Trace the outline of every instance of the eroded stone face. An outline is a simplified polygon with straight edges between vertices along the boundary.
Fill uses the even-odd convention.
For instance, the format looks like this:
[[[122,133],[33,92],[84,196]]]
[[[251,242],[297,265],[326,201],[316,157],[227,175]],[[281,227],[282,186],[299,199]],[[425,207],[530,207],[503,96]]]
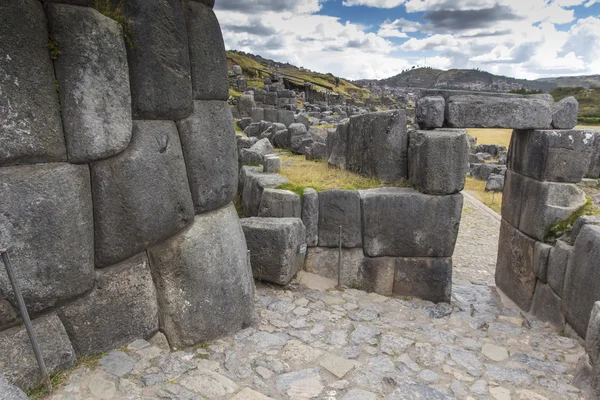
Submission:
[[[0,215],[0,247],[7,248],[22,292],[30,312],[37,312],[84,293],[92,287],[94,280],[94,264],[93,259],[94,231],[89,166],[54,163],[31,166],[0,167],[0,202],[2,211]],[[0,293],[14,304],[15,302],[5,269],[0,269]]]
[[[131,98],[127,57],[122,28],[117,22],[101,14],[93,8],[51,3],[47,5],[50,34],[56,42],[60,52],[54,63],[60,96],[62,116],[69,159],[71,163],[85,163],[114,156],[125,149],[129,144],[132,132]]]
[[[232,204],[223,208],[196,216],[193,224],[188,228],[169,240],[149,249],[148,253],[157,289],[160,309],[162,313],[161,328],[167,336],[171,345],[175,347],[191,346],[200,342],[238,331],[250,325],[253,315],[253,304],[254,284],[247,254],[246,242],[237,214]]]
[[[340,240],[340,225],[341,227],[341,242],[343,248],[362,247],[361,211],[360,196],[358,191],[346,190],[327,190],[319,193],[319,246],[326,247],[338,247]]]
[[[0,5],[0,37],[4,38],[0,60],[0,143],[0,166],[22,164],[45,163],[66,161],[67,156],[60,114],[53,67],[48,48],[48,34],[45,14],[40,2],[35,0],[19,0],[17,1],[3,1]]]

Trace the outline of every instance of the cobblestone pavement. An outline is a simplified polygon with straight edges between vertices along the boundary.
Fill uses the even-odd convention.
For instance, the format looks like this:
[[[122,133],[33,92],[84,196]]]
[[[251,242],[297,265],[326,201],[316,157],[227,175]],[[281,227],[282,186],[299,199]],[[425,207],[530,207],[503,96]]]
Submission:
[[[326,289],[334,283],[305,273],[287,289],[258,285],[255,300],[260,323],[235,335],[181,351],[170,352],[163,336],[159,334],[148,342],[139,340],[104,357],[95,370],[82,365],[69,378],[67,384],[53,395],[51,399],[248,399],[320,399],[324,400],[423,399],[490,399],[503,400],[580,399],[579,391],[570,384],[576,363],[583,350],[578,340],[558,335],[555,329],[507,305],[493,286],[467,283],[490,283],[493,279],[496,247],[492,238],[497,236],[497,222],[467,201],[456,256],[456,273],[452,304],[435,304],[413,299],[393,299],[352,289],[342,290]]]

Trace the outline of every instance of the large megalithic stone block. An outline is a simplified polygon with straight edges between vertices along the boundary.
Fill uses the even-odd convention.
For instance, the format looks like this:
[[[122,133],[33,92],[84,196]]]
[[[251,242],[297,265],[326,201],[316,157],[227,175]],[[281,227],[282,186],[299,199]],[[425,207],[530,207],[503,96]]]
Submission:
[[[306,271],[312,273],[328,278],[337,282],[338,278],[338,271],[339,249],[335,248],[319,247],[312,247],[308,249],[304,268]],[[363,266],[365,259],[362,248],[343,248],[341,254],[341,268],[340,279],[342,284],[351,287],[359,287],[363,288]]]
[[[28,400],[29,398],[21,389],[13,385],[8,384],[8,383],[2,375],[0,375],[0,393],[4,394],[3,400]]]
[[[437,303],[442,302],[450,302],[452,291],[452,260],[449,256],[445,258],[395,258],[395,273],[393,287],[393,294],[396,296],[414,296],[419,298]]]
[[[302,210],[301,215],[306,231],[306,242],[308,247],[314,247],[318,245],[319,211],[319,199],[318,194],[313,188],[305,188],[302,197]]]
[[[254,278],[274,283],[280,285],[287,285],[302,267],[304,263],[306,252],[306,235],[305,228],[300,218],[248,218],[240,220],[250,253],[251,266]]]
[[[188,35],[192,82],[194,100],[228,100],[229,92],[226,55],[224,43],[219,23],[215,14],[211,8],[201,2],[189,0],[184,0],[183,3]]]
[[[122,261],[140,252],[149,246],[162,241],[173,235],[193,220],[194,210],[186,173],[185,164],[175,123],[171,121],[134,121],[134,129],[132,143],[126,151],[113,158],[91,164],[94,201],[95,236],[95,258],[97,267],[105,267]]]
[[[340,225],[342,229],[341,243],[344,248],[362,247],[361,211],[360,196],[359,191],[351,190],[327,190],[319,193],[319,246],[324,247],[338,247],[340,240]]]
[[[406,188],[380,188],[360,191],[362,212],[363,244],[365,255],[372,257],[388,256],[393,257],[451,257],[454,251],[460,223],[463,200],[462,195],[437,196],[422,194],[412,189]]]
[[[557,240],[555,245],[551,250],[549,254],[546,278],[547,278],[547,282],[552,289],[559,297],[563,297],[563,290],[566,271],[569,260],[573,253],[573,248],[565,242],[561,240]]]
[[[126,45],[131,85],[133,119],[153,119],[176,120],[189,116],[193,112],[192,95],[192,88],[187,30],[181,0],[129,0],[123,3],[123,12],[130,22],[132,34],[130,40],[134,43]]]
[[[513,98],[492,96],[460,95],[450,97],[446,102],[446,123],[448,127],[457,128],[495,128],[518,129],[545,129],[551,126],[552,120],[552,107],[546,100],[537,98]]]
[[[93,8],[51,3],[47,7],[49,23],[49,32],[60,52],[54,63],[55,67],[69,161],[73,163],[85,163],[114,156],[122,151],[128,146],[132,133],[131,99],[128,64],[122,28],[116,21],[101,14]]]
[[[327,138],[331,141],[331,150],[329,155],[328,164],[330,166],[341,168],[345,168],[347,151],[348,145],[349,119],[345,119],[340,122],[334,133]]]
[[[596,301],[590,314],[590,322],[589,320],[586,336],[586,342],[585,347],[590,359],[591,363],[596,365],[600,363],[600,302]]]
[[[423,193],[438,195],[444,195],[458,193],[464,188],[468,167],[469,145],[466,129],[437,129],[435,130],[421,130],[409,132],[409,148],[408,153],[409,179],[416,189]]]
[[[145,251],[119,264],[96,272],[96,281],[94,289],[90,294],[71,303],[59,310],[59,315],[78,355],[92,355],[107,351],[141,338],[147,339],[158,330],[158,307],[156,293]]]
[[[552,123],[552,127],[556,129],[572,129],[578,124],[579,104],[575,97],[571,96],[563,99],[553,104],[552,107],[553,116]]]
[[[594,225],[586,225],[581,230],[575,242],[574,248],[568,264],[563,291],[563,302],[565,314],[567,321],[581,337],[585,338],[591,312],[595,302],[600,300],[600,226]]]
[[[36,359],[33,352],[31,343],[25,328],[21,326],[4,331],[0,333],[0,376],[4,376],[8,383],[27,390],[39,385],[43,382]],[[75,353],[62,323],[55,313],[50,313],[33,320],[32,325],[49,374],[51,375],[75,366],[76,361]]]
[[[596,130],[594,133],[594,139],[592,147],[593,148],[589,167],[586,176],[593,178],[600,178],[600,130]]]
[[[94,282],[94,264],[93,260],[94,230],[89,170],[87,166],[79,166],[59,163],[30,166],[0,167],[0,248],[7,248],[22,292],[30,312],[37,312],[78,296],[91,289]],[[6,272],[3,266],[0,270],[0,294],[16,304]]]
[[[48,36],[46,18],[41,3],[35,0],[0,1],[0,40],[2,44],[2,55],[0,59],[0,131],[0,166],[20,164],[46,163],[66,161],[67,157],[55,84],[54,71],[48,48]]]
[[[531,306],[536,284],[536,279],[534,271],[534,260],[535,240],[522,233],[506,221],[502,219],[500,231],[498,255],[495,276],[496,285],[512,300],[523,310],[528,311]]]
[[[549,322],[558,329],[563,329],[565,325],[565,320],[561,310],[561,299],[548,284],[546,284],[538,280],[536,286],[531,308],[531,313],[544,322]]]
[[[257,216],[259,212],[264,190],[268,188],[275,188],[281,185],[289,182],[289,180],[277,174],[271,173],[258,173],[254,170],[246,169],[244,180],[244,184],[242,196],[242,206],[244,216],[249,217]]]
[[[588,170],[592,156],[595,131],[591,130],[531,130],[521,131],[515,130],[512,135],[507,163],[508,168],[523,175],[542,181],[579,183]]]
[[[193,225],[168,241],[149,249],[149,258],[158,293],[159,305],[161,312],[161,329],[167,336],[172,347],[179,347],[191,346],[197,343],[238,331],[249,326],[253,318],[253,303],[254,283],[248,259],[246,241],[235,209],[232,204],[218,210],[196,216]]]
[[[177,122],[187,167],[187,171],[196,213],[211,211],[229,204],[237,194],[238,164],[237,146],[234,129],[234,121],[229,106],[223,101],[194,101],[194,113],[187,118]]]
[[[521,216],[523,193],[526,177],[520,174],[513,172],[509,169],[507,169],[505,177],[505,182],[502,199],[501,212],[502,218],[512,225],[512,226],[519,227]]]
[[[541,182],[534,179],[523,177],[524,181],[524,185],[521,202],[521,213],[519,225],[519,230],[528,235],[540,241],[546,241],[553,234],[552,229],[556,224],[569,219],[582,207],[586,204],[586,197],[584,192],[573,184],[546,182]]]
[[[264,189],[261,199],[259,210],[258,217],[283,218],[301,218],[302,208],[300,195],[288,190],[272,189]]]
[[[429,129],[440,128],[444,125],[445,109],[445,101],[443,97],[439,96],[430,96],[421,98],[417,101],[416,114],[416,121],[422,129]]]
[[[408,149],[407,119],[405,110],[395,110],[351,116],[349,124],[346,165],[347,169],[365,176],[376,177],[386,183],[398,181],[408,177],[407,153]]]

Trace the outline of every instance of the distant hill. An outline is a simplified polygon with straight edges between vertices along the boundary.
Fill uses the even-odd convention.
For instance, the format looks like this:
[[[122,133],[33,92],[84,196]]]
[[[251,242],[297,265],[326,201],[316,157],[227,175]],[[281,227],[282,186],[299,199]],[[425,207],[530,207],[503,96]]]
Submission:
[[[540,78],[535,81],[540,82],[556,84],[557,87],[572,87],[595,88],[600,88],[600,75],[590,75],[586,76],[570,76],[550,78]]]
[[[258,68],[264,70],[274,73],[281,73],[291,75],[296,78],[295,82],[302,82],[306,80],[322,84],[333,88],[334,92],[350,97],[359,103],[363,103],[365,99],[371,97],[371,91],[357,86],[353,83],[344,79],[337,77],[330,73],[321,73],[312,71],[286,63],[281,63],[256,55],[238,51],[227,51],[227,60],[229,68],[236,64],[242,67],[243,74],[247,79],[249,86],[259,87],[263,87],[263,80],[254,68]]]

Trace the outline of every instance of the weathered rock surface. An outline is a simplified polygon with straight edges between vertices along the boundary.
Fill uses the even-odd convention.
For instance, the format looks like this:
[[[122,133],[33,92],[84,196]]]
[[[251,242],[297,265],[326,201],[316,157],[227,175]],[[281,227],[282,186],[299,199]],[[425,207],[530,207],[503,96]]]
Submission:
[[[275,188],[285,183],[289,183],[289,180],[277,174],[265,173],[258,173],[254,170],[247,170],[246,177],[245,175],[242,197],[242,204],[244,216],[250,217],[257,216],[259,211],[263,192],[266,188]]]
[[[395,272],[393,288],[393,294],[397,296],[413,296],[436,303],[441,302],[450,302],[452,291],[452,260],[449,258],[395,258]]]
[[[304,226],[300,218],[248,218],[240,220],[242,225],[250,254],[253,276],[258,279],[281,285],[287,285],[300,269],[304,263],[306,252],[305,239],[306,235]]]
[[[193,111],[189,53],[187,30],[181,2],[176,0],[131,0],[123,3],[123,12],[130,22],[134,46],[126,45],[128,60],[132,102],[132,111],[134,119],[149,119],[178,120],[189,116]]]
[[[0,374],[0,391],[3,400],[28,400],[29,398],[22,390],[17,387],[8,384],[4,378]]]
[[[490,174],[490,176],[486,182],[485,189],[485,191],[496,192],[502,192],[504,188],[505,180],[505,176],[497,174]]]
[[[445,113],[445,101],[443,97],[437,96],[432,96],[430,97],[423,97],[417,101],[416,114],[416,121],[422,129],[429,129],[440,128],[443,126]]]
[[[266,173],[277,173],[280,171],[281,165],[281,158],[273,155],[268,155],[270,156],[265,156],[263,160],[263,171]]]
[[[340,226],[342,226],[342,247],[349,248],[362,246],[361,212],[361,204],[360,196],[358,191],[344,190],[327,190],[319,193],[319,246],[324,247],[338,247],[340,239]]]
[[[396,269],[396,259],[389,257],[380,257],[372,258],[364,257],[359,274],[360,279],[355,285],[368,292],[373,292],[385,296],[393,296],[394,280]]]
[[[310,247],[308,251],[304,268],[307,271],[327,278],[337,282],[338,278],[338,269],[339,249],[335,248],[317,247]],[[340,276],[342,284],[351,287],[358,287],[363,285],[363,265],[365,261],[365,257],[361,248],[342,248],[342,267]]]
[[[592,147],[593,147],[591,158],[588,170],[586,176],[593,178],[600,178],[600,134],[597,130],[594,135],[594,139]]]
[[[550,253],[553,248],[553,246],[540,242],[536,242],[534,250],[534,270],[535,274],[542,282],[547,283],[547,274],[549,258]]]
[[[328,164],[335,167],[344,168],[346,163],[347,145],[349,125],[349,119],[345,119],[338,125],[331,139],[332,143],[331,147],[331,151],[329,155]]]
[[[4,377],[9,384],[17,386],[23,389],[29,389],[41,383],[41,374],[26,331],[24,327],[16,327],[3,332],[0,342],[0,375]],[[51,313],[40,317],[32,321],[34,331],[49,374],[53,374],[74,366],[76,361],[75,354],[63,325],[55,313]]]
[[[557,240],[555,245],[550,252],[549,255],[547,271],[547,282],[552,289],[559,297],[563,297],[563,289],[566,271],[569,259],[573,252],[573,248],[565,242],[561,240]]]
[[[253,313],[253,300],[254,284],[248,260],[246,242],[237,214],[232,204],[223,208],[196,216],[194,222],[190,227],[171,239],[149,249],[148,254],[158,294],[158,301],[161,311],[161,330],[167,335],[170,345],[176,347],[189,346],[230,333],[236,332],[250,325]]]
[[[80,355],[94,355],[129,343],[138,338],[148,338],[158,330],[158,308],[155,288],[151,276],[147,257],[145,252],[115,266],[97,271],[95,288],[89,295],[74,302],[59,310],[59,315],[72,341],[75,351]]]
[[[283,110],[279,109],[278,111],[277,109],[277,122],[283,124],[287,127],[294,123],[295,115],[293,111],[287,110]]]
[[[302,211],[301,215],[306,231],[306,242],[308,247],[313,247],[318,245],[319,213],[319,200],[317,192],[311,188],[305,188],[302,198]]]
[[[449,127],[460,128],[496,128],[519,129],[544,129],[550,127],[552,120],[552,114],[551,105],[543,99],[529,98],[508,98],[470,95],[450,96],[446,103],[446,121]]]
[[[557,102],[552,105],[552,127],[556,129],[573,129],[577,125],[579,109],[579,104],[575,97],[570,96]]]
[[[348,136],[346,168],[362,175],[379,178],[386,183],[398,181],[408,177],[407,153],[408,149],[408,136],[406,128],[406,114],[404,110],[396,110],[358,115],[350,118]]]
[[[388,256],[397,257],[451,257],[453,253],[459,228],[463,201],[462,195],[458,194],[449,196],[435,196],[422,194],[412,189],[404,188],[381,188],[360,191],[362,214],[363,238],[363,246],[366,255],[372,257]]]
[[[60,54],[54,62],[60,97],[61,111],[69,160],[73,163],[85,163],[114,156],[124,150],[129,144],[132,133],[131,99],[128,64],[122,28],[116,21],[101,14],[93,8],[50,3],[47,7],[50,33],[60,50]]]
[[[595,365],[600,364],[600,302],[596,301],[594,305],[590,314],[590,319],[587,330],[585,347],[590,359],[591,363]]]
[[[408,160],[410,182],[422,193],[442,195],[457,193],[463,189],[468,166],[469,147],[466,130],[460,129],[451,130],[447,129],[438,129],[430,131],[420,130],[410,132],[409,137]]]
[[[506,171],[505,182],[502,199],[502,205],[501,210],[502,218],[515,227],[519,227],[522,211],[523,193],[526,177],[520,174],[513,172],[510,169]]]
[[[536,286],[531,308],[531,313],[541,320],[549,322],[559,329],[563,329],[565,325],[565,319],[561,312],[561,299],[552,289],[549,285],[538,281]]]
[[[496,266],[495,281],[497,286],[512,300],[522,309],[526,311],[530,309],[535,289],[536,281],[534,270],[534,253],[535,241],[522,233],[504,220],[502,220],[500,232],[497,267]]]
[[[530,130],[528,131],[513,131],[508,159],[508,167],[514,171],[538,180],[545,181],[578,183],[588,171],[593,150],[594,130]]]
[[[194,100],[228,100],[228,80],[225,48],[220,26],[215,14],[210,7],[191,0],[184,0],[183,5],[187,28],[193,92]]]
[[[519,226],[519,230],[532,237],[541,241],[545,241],[550,232],[551,228],[557,223],[567,220],[586,203],[585,193],[573,184],[558,183],[550,182],[543,182],[525,177],[522,197],[521,214]]]
[[[91,168],[93,185],[95,232],[96,266],[103,267],[122,261],[171,236],[193,221],[194,208],[186,174],[186,166],[183,156],[177,128],[173,121],[134,121],[134,131],[131,145],[126,151],[115,157],[92,164]]]
[[[94,280],[94,229],[89,167],[64,164],[40,164],[42,165],[0,168],[0,202],[2,211],[0,215],[0,248],[7,248],[23,295],[30,312],[37,312],[84,293],[92,287]],[[0,292],[16,305],[4,267],[0,271]]]
[[[242,94],[238,99],[238,109],[241,117],[250,117],[252,114],[256,106],[253,94]]]
[[[262,195],[259,208],[258,217],[285,218],[301,218],[301,199],[299,195],[288,190],[265,188]]]
[[[0,139],[0,166],[20,164],[45,163],[66,161],[67,157],[56,88],[53,65],[48,49],[48,35],[45,13],[40,2],[33,0],[20,0],[16,1],[3,1],[0,5],[0,37],[3,43],[3,54],[0,58]]]
[[[563,303],[567,321],[580,336],[585,338],[591,312],[595,302],[600,300],[600,226],[592,225],[585,225],[577,237],[567,269],[563,291]]]
[[[186,119],[177,122],[187,168],[188,177],[196,213],[211,211],[229,204],[235,196],[237,185],[237,156],[233,117],[226,103],[218,101],[194,101],[194,113]]]

